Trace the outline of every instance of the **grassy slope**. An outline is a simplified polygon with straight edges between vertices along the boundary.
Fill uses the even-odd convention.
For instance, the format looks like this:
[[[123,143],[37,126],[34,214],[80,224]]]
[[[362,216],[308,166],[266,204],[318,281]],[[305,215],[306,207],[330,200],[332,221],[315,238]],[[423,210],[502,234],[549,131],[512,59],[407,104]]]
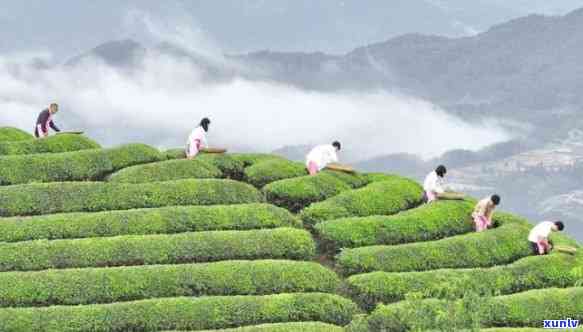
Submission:
[[[526,289],[573,285],[579,275],[563,276],[574,263],[565,255],[514,261],[529,254],[523,241],[529,227],[523,219],[498,213],[499,228],[482,234],[454,235],[472,232],[467,217],[473,202],[446,202],[389,215],[418,205],[419,185],[402,178],[381,174],[351,176],[335,172],[325,172],[316,177],[306,177],[303,165],[265,154],[200,155],[193,163],[183,159],[181,151],[175,150],[163,155],[172,160],[126,168],[110,178],[118,184],[81,183],[10,186],[5,188],[0,214],[13,217],[19,214],[41,215],[33,217],[0,218],[0,240],[13,243],[0,243],[0,268],[5,271],[23,270],[36,272],[0,272],[0,305],[44,308],[0,309],[0,331],[79,331],[87,328],[106,331],[176,329],[215,329],[255,325],[227,331],[253,332],[274,331],[342,331],[341,327],[324,324],[346,325],[358,311],[356,306],[345,298],[322,294],[240,297],[228,295],[261,295],[296,292],[322,292],[346,294],[371,311],[377,302],[402,300],[409,291],[428,290],[427,297],[440,297],[440,284],[454,280],[456,285],[481,277],[488,278],[490,287],[508,294]],[[264,194],[268,202],[298,213],[303,209],[302,218],[310,225],[318,224],[315,230],[320,249],[354,248],[341,253],[338,263],[317,252],[315,242],[306,231],[286,227],[301,227],[298,217],[272,205],[262,204]],[[324,264],[350,273],[372,272],[348,278],[349,292],[342,290],[340,277],[316,263],[300,262],[322,256]],[[382,310],[375,316],[365,316],[353,326],[381,326],[387,322]],[[154,184],[150,182],[201,177],[231,179],[249,183],[262,192],[228,180],[184,180]],[[575,244],[570,238],[555,236],[556,243]],[[80,307],[43,307],[54,304],[85,304]],[[255,203],[246,205],[198,206],[217,203]],[[222,295],[197,299],[160,297]],[[549,273],[542,268],[541,261],[557,268]],[[464,270],[432,270],[443,267],[470,267]],[[487,244],[497,243],[489,256],[479,255],[489,250]],[[375,270],[396,271],[429,270],[425,272],[374,272]],[[263,260],[259,259],[297,259],[301,261]],[[101,268],[110,265],[129,265],[115,268]],[[44,213],[88,211],[48,215]]]

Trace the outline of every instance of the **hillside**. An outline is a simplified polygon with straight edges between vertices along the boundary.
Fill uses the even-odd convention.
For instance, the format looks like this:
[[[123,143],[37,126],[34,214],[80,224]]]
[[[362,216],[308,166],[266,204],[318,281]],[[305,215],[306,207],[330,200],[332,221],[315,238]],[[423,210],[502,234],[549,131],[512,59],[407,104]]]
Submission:
[[[310,178],[302,164],[269,154],[204,154],[187,161],[180,149],[161,151],[143,144],[131,144],[105,149],[81,135],[59,135],[39,141],[16,129],[1,128],[0,135],[0,331],[191,331],[233,329],[237,331],[398,331],[482,327],[540,327],[543,319],[583,318],[583,256],[554,252],[547,256],[532,256],[526,237],[531,226],[524,218],[501,212],[495,213],[496,228],[483,233],[474,233],[470,216],[475,200],[441,202],[421,206],[421,185],[401,176],[376,173],[349,174],[326,171]],[[575,241],[561,234],[552,236],[555,244],[577,245]]]

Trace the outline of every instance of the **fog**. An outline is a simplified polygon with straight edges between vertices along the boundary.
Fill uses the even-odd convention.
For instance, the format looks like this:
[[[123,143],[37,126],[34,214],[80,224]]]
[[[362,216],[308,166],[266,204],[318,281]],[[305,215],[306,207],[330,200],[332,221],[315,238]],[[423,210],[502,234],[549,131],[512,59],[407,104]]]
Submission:
[[[508,134],[493,124],[476,126],[452,117],[430,103],[411,97],[379,91],[364,93],[321,93],[304,91],[287,85],[253,81],[237,78],[221,83],[210,83],[201,79],[201,70],[190,62],[159,55],[149,55],[135,71],[121,71],[96,61],[87,61],[77,67],[61,67],[45,70],[22,64],[16,65],[14,59],[0,58],[0,124],[28,129],[32,129],[38,112],[51,102],[59,102],[61,111],[54,119],[64,130],[81,130],[106,145],[111,145],[141,141],[161,147],[182,146],[189,132],[202,117],[209,116],[212,122],[209,138],[212,145],[233,149],[268,152],[285,145],[314,144],[341,140],[350,159],[362,159],[378,155],[403,151],[430,157],[454,148],[476,149],[508,138]]]
[[[36,57],[52,61],[50,52],[30,52],[0,56],[0,124],[31,130],[38,113],[51,102],[58,102],[61,108],[54,121],[65,130],[82,130],[106,146],[134,142],[145,142],[162,148],[183,146],[188,135],[202,117],[209,117],[212,121],[209,137],[210,144],[217,147],[225,147],[233,151],[250,151],[269,152],[283,146],[327,143],[339,139],[344,145],[344,160],[358,160],[391,153],[406,152],[430,158],[454,148],[475,149],[507,139],[509,135],[494,122],[477,125],[461,121],[428,102],[409,96],[384,91],[323,93],[304,90],[278,83],[250,80],[235,76],[230,80],[212,81],[203,78],[204,70],[188,59],[150,51],[131,71],[111,67],[96,59],[87,59],[75,66],[55,66],[48,69],[33,65]],[[219,46],[193,25],[188,16],[174,18],[171,23],[133,9],[125,17],[126,34],[138,30],[149,38],[139,41],[151,46],[161,42],[170,42],[212,64],[242,72],[252,71],[223,57]]]

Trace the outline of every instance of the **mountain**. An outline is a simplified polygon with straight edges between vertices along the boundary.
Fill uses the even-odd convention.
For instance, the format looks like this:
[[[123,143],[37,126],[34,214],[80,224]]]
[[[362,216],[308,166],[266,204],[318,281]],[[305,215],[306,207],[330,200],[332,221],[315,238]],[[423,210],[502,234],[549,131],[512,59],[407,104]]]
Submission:
[[[361,47],[343,55],[330,55],[320,52],[311,53],[263,51],[240,55],[225,56],[219,61],[184,50],[177,46],[159,45],[154,48],[170,54],[189,57],[195,63],[206,69],[210,77],[240,76],[258,80],[270,80],[321,91],[382,89],[402,92],[429,100],[449,111],[467,118],[479,118],[485,115],[527,122],[535,126],[553,124],[553,129],[580,123],[575,113],[583,104],[583,95],[578,91],[583,81],[583,50],[579,47],[583,41],[583,9],[565,15],[555,17],[532,15],[501,24],[473,37],[451,38],[415,34],[405,35],[384,42]],[[104,44],[68,62],[75,63],[89,55],[94,55],[113,65],[131,65],[136,58],[144,54],[144,48],[134,41],[124,40]]]
[[[65,66],[73,66],[78,65],[92,58],[101,60],[105,63],[113,67],[124,68],[133,66],[142,58],[146,55],[146,48],[134,41],[129,39],[112,41],[100,45],[92,49],[65,62]]]

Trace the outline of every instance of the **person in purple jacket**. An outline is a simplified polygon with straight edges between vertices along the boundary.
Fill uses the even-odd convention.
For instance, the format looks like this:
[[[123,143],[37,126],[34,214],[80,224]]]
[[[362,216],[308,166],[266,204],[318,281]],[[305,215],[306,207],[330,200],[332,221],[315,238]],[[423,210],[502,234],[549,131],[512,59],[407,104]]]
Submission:
[[[47,137],[49,133],[49,127],[55,131],[60,132],[59,128],[55,125],[51,117],[58,112],[58,104],[52,102],[48,109],[41,111],[37,119],[34,133],[37,138]]]

